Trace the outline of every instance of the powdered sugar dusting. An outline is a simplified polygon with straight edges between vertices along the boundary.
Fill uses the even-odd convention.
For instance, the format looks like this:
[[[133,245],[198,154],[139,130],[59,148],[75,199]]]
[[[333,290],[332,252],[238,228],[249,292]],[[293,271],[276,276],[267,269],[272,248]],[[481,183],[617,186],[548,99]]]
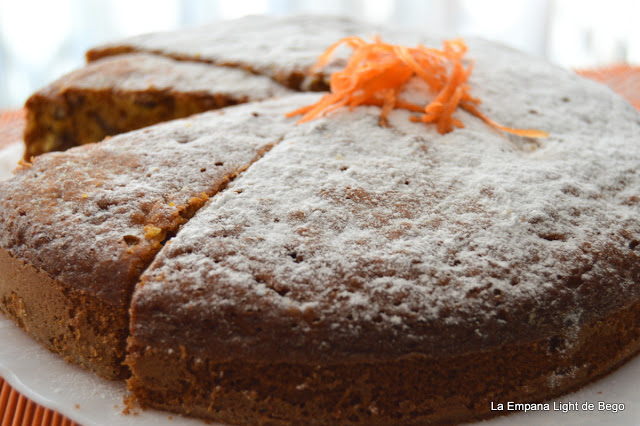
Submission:
[[[120,299],[125,297],[122,287],[136,282],[141,270],[159,249],[164,238],[187,219],[195,209],[277,142],[289,124],[283,113],[298,104],[270,102],[267,110],[259,104],[207,113],[125,134],[103,142],[37,157],[32,165],[19,168],[15,177],[0,184],[0,195],[4,207],[0,212],[0,245],[16,256],[60,279],[73,284],[77,288]]]
[[[357,35],[368,37],[384,32],[386,36],[396,40],[402,38],[415,41],[415,32],[395,31],[368,23],[333,16],[305,15],[287,17],[259,16],[249,16],[238,19],[213,23],[199,27],[173,32],[150,33],[136,36],[95,48],[89,53],[89,57],[95,57],[128,51],[141,51],[164,55],[176,58],[239,67],[271,77],[291,88],[307,88],[315,83],[314,79],[326,77],[328,73],[318,76],[307,76],[306,71],[316,63],[318,56],[334,42],[345,37]],[[340,50],[338,57],[345,58]],[[340,58],[335,64],[339,65]]]
[[[547,384],[550,389],[554,389],[560,386],[572,381],[576,376],[581,369],[579,366],[574,366],[566,370],[556,371],[548,376]],[[583,365],[582,368],[587,368],[589,365]]]
[[[379,108],[362,107],[292,128],[280,143],[182,229],[147,272],[134,299],[134,310],[144,319],[134,325],[134,335],[143,341],[154,327],[176,329],[176,342],[189,336],[201,343],[192,349],[197,352],[215,347],[215,357],[270,355],[282,359],[339,358],[396,356],[417,351],[432,354],[487,348],[517,339],[547,336],[562,328],[565,317],[585,307],[581,321],[591,321],[639,295],[637,257],[631,240],[640,234],[639,204],[634,195],[640,192],[640,118],[632,107],[605,88],[547,64],[490,43],[471,41],[471,55],[476,62],[472,94],[483,99],[482,109],[504,125],[548,130],[552,135],[540,144],[498,132],[464,112],[456,113],[466,127],[440,136],[433,127],[410,122],[408,112],[397,110],[390,115],[391,128],[378,127]],[[195,320],[195,327],[183,334],[175,324]],[[163,313],[147,312],[162,305]]]
[[[176,92],[191,92],[199,94],[226,95],[239,100],[246,99],[258,100],[286,94],[291,92],[268,77],[255,75],[240,69],[216,66],[193,62],[177,61],[159,56],[140,53],[105,58],[92,63],[65,76],[44,90],[63,93],[70,89],[80,89],[122,91],[141,91],[152,90]]]

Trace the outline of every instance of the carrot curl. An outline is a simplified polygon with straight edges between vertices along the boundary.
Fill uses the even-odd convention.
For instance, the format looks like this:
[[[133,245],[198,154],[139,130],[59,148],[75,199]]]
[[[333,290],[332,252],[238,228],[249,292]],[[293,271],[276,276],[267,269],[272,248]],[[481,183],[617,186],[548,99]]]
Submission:
[[[330,92],[315,103],[288,113],[287,117],[302,115],[298,123],[303,123],[323,116],[345,105],[352,109],[360,105],[373,105],[381,107],[379,122],[381,126],[389,126],[388,116],[395,107],[423,114],[411,117],[412,121],[435,124],[438,132],[444,134],[464,126],[460,120],[453,117],[456,110],[460,108],[479,118],[489,125],[501,131],[532,138],[543,138],[548,136],[548,132],[532,129],[517,129],[504,126],[494,121],[479,111],[477,107],[482,101],[470,95],[470,88],[467,82],[472,70],[473,62],[464,67],[463,60],[468,48],[462,39],[444,41],[442,50],[427,47],[420,45],[413,48],[385,43],[378,36],[370,43],[358,37],[348,37],[340,40],[329,47],[319,58],[312,70],[313,72],[329,63],[336,49],[342,45],[346,45],[353,50],[345,68],[332,74],[330,80]],[[426,83],[431,91],[436,94],[432,101],[424,106],[405,101],[399,96],[407,82],[416,76]]]

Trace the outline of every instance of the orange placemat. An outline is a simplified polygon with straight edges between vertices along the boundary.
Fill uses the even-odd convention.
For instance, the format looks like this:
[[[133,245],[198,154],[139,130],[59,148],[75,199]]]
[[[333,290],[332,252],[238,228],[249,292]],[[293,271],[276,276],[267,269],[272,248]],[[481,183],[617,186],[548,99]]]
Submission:
[[[22,136],[25,123],[25,113],[23,109],[5,110],[0,109],[0,149],[16,141],[22,140]]]
[[[636,108],[640,110],[640,66],[634,66],[627,64],[619,64],[593,69],[575,70],[579,74],[608,85],[616,92],[630,101]]]
[[[0,426],[27,425],[34,425],[76,426],[76,423],[56,412],[36,404],[19,393],[0,377]],[[615,65],[595,69],[577,70],[578,73],[584,76],[601,82],[608,85],[615,91],[630,101],[634,106],[640,110],[640,67],[627,65]],[[25,121],[25,114],[23,109],[18,110],[0,110],[0,149],[9,144],[21,139]]]
[[[80,426],[66,417],[54,411],[37,404],[23,396],[14,389],[5,381],[0,376],[0,426],[7,426],[28,425],[37,426]]]

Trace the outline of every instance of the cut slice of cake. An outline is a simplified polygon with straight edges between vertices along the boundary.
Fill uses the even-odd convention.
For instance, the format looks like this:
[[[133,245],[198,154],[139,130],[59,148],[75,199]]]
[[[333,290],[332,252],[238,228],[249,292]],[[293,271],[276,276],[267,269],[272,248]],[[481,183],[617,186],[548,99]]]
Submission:
[[[198,63],[176,61],[165,57],[139,53],[106,58],[89,64],[64,76],[31,96],[26,102],[27,122],[24,138],[26,147],[25,159],[47,152],[64,150],[74,146],[101,140],[106,136],[110,136],[161,122],[231,105],[285,95],[290,91],[267,77],[255,75],[243,70]]]
[[[24,163],[11,179],[0,184],[0,309],[42,344],[67,359],[110,379],[126,377],[127,369],[122,366],[128,329],[128,311],[131,292],[140,275],[163,245],[207,200],[278,142],[292,125],[283,113],[297,104],[252,104],[236,109],[210,112],[121,135],[98,144],[89,144],[60,153],[52,153],[36,157],[33,164]]]
[[[388,128],[379,126],[379,107],[344,108],[316,121],[302,123],[203,209],[160,252],[133,293],[128,361],[133,373],[128,386],[143,404],[235,424],[450,424],[506,413],[491,411],[491,403],[538,402],[577,388],[612,370],[640,350],[640,263],[638,257],[640,171],[640,117],[633,107],[607,89],[551,65],[492,44],[475,41],[469,45],[475,60],[472,87],[494,119],[507,125],[548,130],[551,137],[539,142],[498,132],[470,114],[456,112],[464,127],[440,136],[433,125],[411,122],[408,111],[392,110]]]

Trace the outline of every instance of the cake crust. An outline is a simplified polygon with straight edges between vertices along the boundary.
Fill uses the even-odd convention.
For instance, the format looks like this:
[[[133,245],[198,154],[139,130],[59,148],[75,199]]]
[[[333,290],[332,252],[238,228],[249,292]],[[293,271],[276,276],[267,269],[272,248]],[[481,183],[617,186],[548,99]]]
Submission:
[[[128,321],[117,305],[78,289],[74,283],[69,283],[59,280],[44,270],[13,256],[9,250],[0,249],[0,270],[2,274],[0,281],[0,310],[47,349],[59,354],[68,361],[93,371],[100,376],[108,378],[128,377],[128,369],[121,364],[125,355],[123,342],[127,338]],[[115,344],[112,350],[105,350]]]
[[[130,349],[129,361],[134,367],[134,375],[129,381],[129,387],[145,405],[232,424],[255,425],[299,423],[319,425],[342,424],[398,425],[448,424],[482,419],[508,413],[490,410],[493,403],[513,401],[540,402],[575,390],[616,368],[640,351],[640,303],[636,302],[607,317],[583,326],[577,337],[560,334],[531,342],[502,345],[487,351],[447,356],[425,357],[417,353],[387,361],[351,362],[337,364],[273,362],[269,359],[254,362],[237,359],[226,362],[210,362],[184,345],[182,351],[169,353],[165,350],[134,345]],[[570,351],[558,345],[564,339],[575,341]]]

